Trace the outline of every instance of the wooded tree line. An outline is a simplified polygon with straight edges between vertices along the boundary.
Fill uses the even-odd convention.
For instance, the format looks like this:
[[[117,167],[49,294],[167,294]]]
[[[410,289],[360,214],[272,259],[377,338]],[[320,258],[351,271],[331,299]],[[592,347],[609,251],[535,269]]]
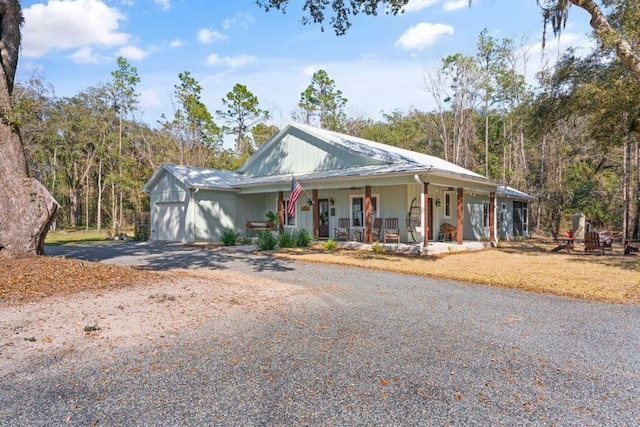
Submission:
[[[440,157],[538,197],[530,210],[536,231],[561,230],[571,214],[581,212],[597,227],[638,232],[639,147],[640,115],[638,86],[630,71],[607,50],[598,51],[585,58],[568,51],[557,65],[540,73],[535,85],[527,85],[521,71],[527,67],[527,51],[510,39],[496,40],[483,31],[479,36],[475,54],[456,53],[443,58],[439,66],[424,75],[424,87],[436,107],[429,111],[389,112],[380,120],[345,115],[348,101],[324,69],[316,71],[309,86],[301,92],[297,111],[291,114],[296,120]],[[89,88],[70,98],[57,98],[41,78],[18,83],[14,92],[16,122],[20,126],[31,171],[61,203],[56,226],[110,229],[117,234],[139,214],[148,211],[148,196],[141,191],[144,183],[162,162],[233,170],[279,129],[268,124],[269,112],[260,108],[258,98],[244,85],[237,83],[221,101],[221,107],[212,113],[201,100],[202,85],[187,71],[179,74],[174,88],[173,111],[151,126],[137,119],[137,71],[124,59],[119,57],[109,83]],[[225,134],[235,140],[234,148],[223,148]]]

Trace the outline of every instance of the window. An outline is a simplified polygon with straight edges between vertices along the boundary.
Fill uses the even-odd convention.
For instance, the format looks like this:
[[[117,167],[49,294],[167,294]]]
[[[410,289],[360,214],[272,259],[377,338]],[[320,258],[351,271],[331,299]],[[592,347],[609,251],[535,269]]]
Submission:
[[[483,227],[489,227],[489,202],[483,202]]]
[[[351,197],[351,227],[363,227],[365,223],[364,211],[365,205],[364,203],[365,199],[363,195],[355,195]],[[371,195],[372,213],[372,220],[377,217],[378,207],[378,195]]]
[[[289,199],[285,199],[284,203],[285,217],[286,215],[285,224],[287,226],[296,226],[296,222],[295,217],[288,214],[289,203]]]
[[[449,193],[445,193],[444,196],[444,217],[446,218],[450,218],[451,216],[451,194]]]

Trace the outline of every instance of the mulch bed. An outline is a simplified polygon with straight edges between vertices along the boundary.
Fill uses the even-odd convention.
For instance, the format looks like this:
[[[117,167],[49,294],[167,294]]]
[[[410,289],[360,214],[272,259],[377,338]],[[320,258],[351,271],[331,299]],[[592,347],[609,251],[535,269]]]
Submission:
[[[0,254],[0,302],[29,302],[52,296],[57,296],[84,291],[106,290],[147,283],[162,278],[159,274],[127,267],[104,264],[82,260],[43,256],[18,258],[8,258]]]

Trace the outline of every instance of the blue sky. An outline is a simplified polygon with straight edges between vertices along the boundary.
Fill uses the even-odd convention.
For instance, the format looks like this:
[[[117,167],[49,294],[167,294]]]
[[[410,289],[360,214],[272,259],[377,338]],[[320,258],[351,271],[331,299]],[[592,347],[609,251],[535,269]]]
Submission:
[[[346,111],[348,115],[380,119],[383,112],[433,109],[433,103],[425,88],[425,77],[446,55],[457,53],[473,54],[481,31],[485,27],[494,38],[519,40],[528,54],[527,75],[532,75],[541,65],[542,18],[534,0],[475,0],[469,9],[467,0],[411,0],[405,13],[399,16],[357,16],[346,36],[337,37],[328,26],[323,33],[318,25],[301,25],[301,0],[292,0],[286,15],[277,11],[265,12],[251,0],[56,0],[42,1],[22,0],[25,19],[22,48],[18,69],[18,80],[26,80],[35,72],[55,88],[55,96],[72,96],[89,87],[110,81],[118,56],[124,56],[139,71],[140,118],[153,125],[163,112],[169,117],[173,116],[172,94],[180,72],[189,71],[203,87],[203,99],[212,113],[222,107],[221,100],[237,83],[243,84],[259,98],[261,107],[271,111],[273,124],[281,126],[290,120],[292,111],[296,110],[300,94],[310,84],[312,74],[319,69],[325,70],[348,100]],[[587,46],[589,42],[588,16],[581,9],[572,8],[569,23],[561,39],[549,41],[544,56],[553,60],[557,48],[562,50],[569,46]]]

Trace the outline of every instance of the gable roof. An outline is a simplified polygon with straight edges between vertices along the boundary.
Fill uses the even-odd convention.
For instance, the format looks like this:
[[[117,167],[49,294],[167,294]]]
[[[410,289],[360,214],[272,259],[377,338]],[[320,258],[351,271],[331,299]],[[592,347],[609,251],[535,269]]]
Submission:
[[[232,171],[168,164],[161,165],[143,187],[143,191],[148,192],[155,182],[166,172],[171,174],[187,188],[216,189],[231,191],[236,191],[237,185],[243,178],[240,174]]]
[[[292,174],[299,181],[324,181],[347,180],[360,177],[412,176],[420,174],[472,182],[487,189],[498,188],[506,197],[531,198],[531,196],[513,189],[506,190],[503,183],[489,179],[477,173],[437,157],[369,140],[293,122],[291,122],[263,145],[235,172],[231,171],[164,164],[159,168],[143,187],[144,191],[149,192],[151,188],[164,172],[170,173],[187,188],[215,189],[225,191],[242,191],[267,186],[290,184]],[[313,150],[302,154],[323,156],[330,159],[319,167],[295,172],[278,170],[279,164],[285,161],[280,158],[292,155],[285,146],[287,139],[293,136],[299,149],[307,144],[313,146]],[[349,156],[347,161],[333,161],[332,156]],[[270,163],[274,173],[265,173],[264,163]],[[296,165],[296,158],[288,158],[289,165]],[[252,174],[252,168],[262,168],[259,174]]]
[[[272,146],[281,142],[284,137],[295,129],[315,137],[329,145],[335,147],[341,152],[350,154],[356,158],[365,158],[369,160],[358,165],[350,166],[355,168],[369,166],[373,163],[384,167],[390,172],[396,171],[437,172],[444,174],[453,174],[459,176],[466,176],[473,179],[488,180],[481,175],[462,167],[437,157],[357,137],[294,122],[290,122],[277,134],[264,144],[238,169],[239,173],[246,174],[252,167],[261,161]],[[329,171],[335,173],[335,169]]]

